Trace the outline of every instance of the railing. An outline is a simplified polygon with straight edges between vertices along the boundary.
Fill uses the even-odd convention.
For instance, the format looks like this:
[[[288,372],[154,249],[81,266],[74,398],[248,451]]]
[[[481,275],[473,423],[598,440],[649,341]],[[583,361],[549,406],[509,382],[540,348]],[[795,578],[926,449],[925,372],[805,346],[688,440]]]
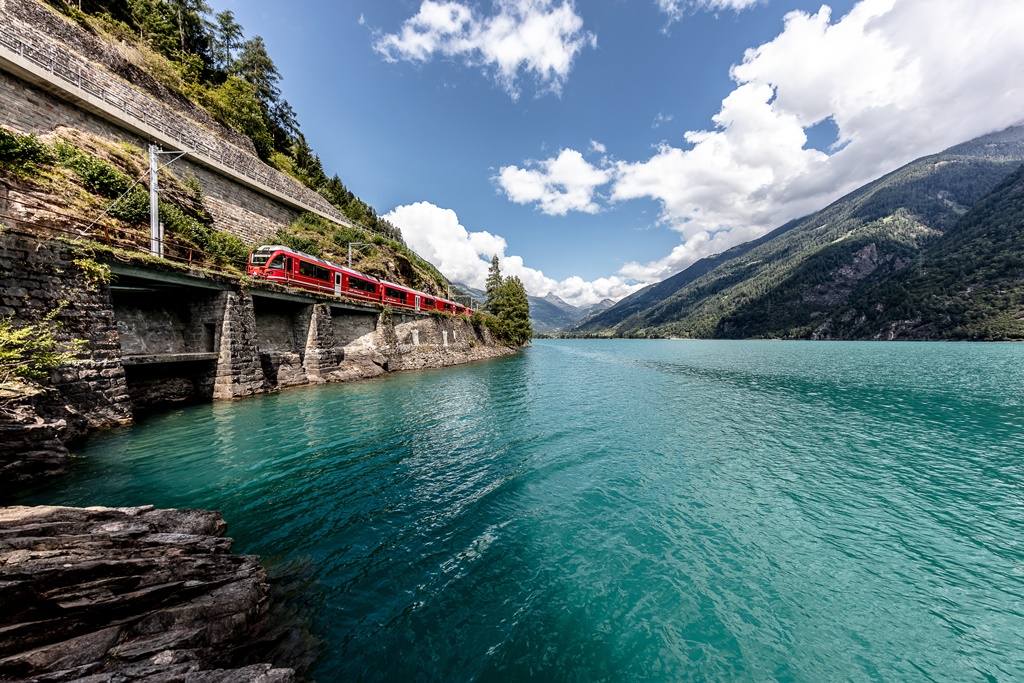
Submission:
[[[342,225],[353,226],[352,222],[325,199],[299,183],[213,135],[201,136],[196,134],[195,126],[183,125],[182,117],[146,95],[124,84],[88,63],[76,58],[69,50],[62,49],[25,27],[7,23],[0,25],[0,46],[43,69],[67,84],[100,100],[129,117],[157,130],[193,155],[200,155],[289,198],[301,206],[328,216]]]

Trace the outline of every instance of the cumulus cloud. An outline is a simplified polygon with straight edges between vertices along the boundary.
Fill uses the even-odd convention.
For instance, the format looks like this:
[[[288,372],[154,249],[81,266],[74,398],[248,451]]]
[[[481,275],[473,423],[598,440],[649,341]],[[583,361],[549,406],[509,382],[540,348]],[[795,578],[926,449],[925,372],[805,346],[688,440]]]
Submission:
[[[589,164],[580,152],[570,149],[562,149],[558,156],[544,160],[528,162],[525,169],[513,165],[501,167],[495,180],[511,201],[522,204],[536,203],[542,212],[549,215],[565,215],[570,211],[578,211],[591,214],[599,212],[601,208],[594,200],[595,189],[608,183],[611,178],[610,170]],[[591,146],[595,151],[604,149],[603,145],[591,141]]]
[[[862,0],[845,16],[835,21],[827,5],[814,14],[800,11],[787,14],[783,31],[774,40],[747,51],[742,62],[730,70],[737,87],[723,100],[712,129],[686,132],[682,144],[662,144],[651,158],[634,162],[620,161],[603,170],[610,171],[610,201],[650,198],[661,203],[661,220],[681,234],[681,244],[658,262],[626,264],[619,274],[651,283],[679,271],[698,259],[762,235],[790,219],[813,212],[855,188],[918,157],[1019,122],[1024,118],[1024,89],[1018,76],[1024,72],[1024,4],[1017,0]],[[806,129],[827,120],[833,123],[839,135],[827,153],[807,147]],[[684,3],[663,2],[666,10]],[[600,197],[594,185],[590,197]]]
[[[606,146],[598,141],[591,139],[590,142],[590,150],[599,154],[606,154]]]
[[[589,281],[574,276],[560,282],[545,276],[542,271],[528,267],[520,256],[504,254],[507,244],[503,238],[485,231],[471,232],[461,225],[455,211],[426,202],[419,202],[409,205],[400,206],[382,217],[401,229],[405,239],[412,249],[435,265],[449,278],[477,288],[484,288],[491,257],[497,255],[505,276],[519,276],[530,295],[542,297],[552,292],[569,303],[582,306],[590,305],[607,298],[617,300],[639,289],[644,285],[616,276]]]
[[[427,62],[436,55],[461,58],[467,63],[492,71],[496,79],[514,99],[519,95],[518,81],[521,73],[531,74],[543,91],[559,93],[571,70],[575,58],[585,46],[596,47],[596,35],[583,30],[583,20],[576,12],[572,0],[495,0],[496,13],[487,17],[480,16],[464,2],[424,0],[417,14],[404,22],[399,32],[382,36],[375,42],[374,49],[388,61]]]

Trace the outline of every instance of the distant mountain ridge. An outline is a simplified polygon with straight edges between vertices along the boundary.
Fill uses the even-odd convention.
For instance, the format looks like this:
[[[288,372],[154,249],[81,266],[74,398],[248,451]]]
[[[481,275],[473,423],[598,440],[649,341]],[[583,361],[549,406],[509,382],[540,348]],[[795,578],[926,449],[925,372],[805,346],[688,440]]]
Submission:
[[[615,304],[612,300],[606,299],[590,306],[580,307],[567,303],[552,292],[543,297],[528,296],[531,323],[535,332],[543,334],[550,334],[559,332],[572,326],[584,320],[589,316],[609,308]],[[470,296],[482,303],[486,298],[485,291],[457,282],[451,284],[460,294]]]
[[[901,272],[917,264],[932,248],[946,244],[980,199],[1017,171],[1024,159],[1024,126],[1018,126],[957,145],[941,153],[916,160],[852,192],[817,213],[789,222],[763,237],[699,261],[674,276],[631,295],[609,309],[577,324],[570,332],[583,335],[649,337],[788,338],[885,338],[889,333],[865,324],[872,317],[863,311],[841,324],[853,306],[893,305],[874,301]],[[915,338],[990,338],[970,325],[959,325],[959,336],[949,337],[920,325],[896,327]],[[1009,326],[989,327],[995,338],[1014,338]],[[915,312],[902,307],[907,320],[916,320]],[[864,325],[851,325],[849,321],[863,317]],[[1012,209],[995,213],[1012,215]]]

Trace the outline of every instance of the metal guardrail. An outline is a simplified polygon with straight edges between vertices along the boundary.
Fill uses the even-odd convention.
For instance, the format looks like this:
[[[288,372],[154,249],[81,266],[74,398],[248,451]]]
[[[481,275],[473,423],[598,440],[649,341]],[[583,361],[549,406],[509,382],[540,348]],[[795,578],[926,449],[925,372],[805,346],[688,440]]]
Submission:
[[[240,150],[229,148],[234,154],[223,148],[229,146],[212,135],[213,143],[202,139],[186,126],[175,125],[174,120],[182,117],[168,111],[169,116],[151,113],[146,105],[146,100],[156,104],[149,96],[116,82],[112,76],[104,77],[103,72],[51,43],[42,48],[31,44],[31,36],[16,34],[14,25],[0,25],[0,45],[53,75],[69,85],[98,99],[149,127],[154,128],[186,149],[189,153],[201,155],[235,172],[282,194],[304,207],[326,215],[343,225],[354,226],[352,222],[322,197]]]

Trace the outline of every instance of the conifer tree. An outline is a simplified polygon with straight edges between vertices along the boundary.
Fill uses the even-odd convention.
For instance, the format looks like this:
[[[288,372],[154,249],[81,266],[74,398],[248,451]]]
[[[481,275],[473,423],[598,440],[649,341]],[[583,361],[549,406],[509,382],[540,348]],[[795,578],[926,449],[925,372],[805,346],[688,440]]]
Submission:
[[[500,314],[500,301],[501,289],[503,282],[499,264],[498,255],[493,255],[485,286],[486,300],[484,306],[485,310],[494,315]]]
[[[215,54],[220,68],[225,72],[229,71],[234,58],[234,51],[242,45],[243,28],[236,22],[232,11],[225,10],[215,15],[216,21]]]
[[[518,346],[525,344],[531,337],[533,333],[530,321],[529,304],[525,287],[517,275],[504,279],[501,289],[501,304],[502,332],[503,340],[510,344]]]

